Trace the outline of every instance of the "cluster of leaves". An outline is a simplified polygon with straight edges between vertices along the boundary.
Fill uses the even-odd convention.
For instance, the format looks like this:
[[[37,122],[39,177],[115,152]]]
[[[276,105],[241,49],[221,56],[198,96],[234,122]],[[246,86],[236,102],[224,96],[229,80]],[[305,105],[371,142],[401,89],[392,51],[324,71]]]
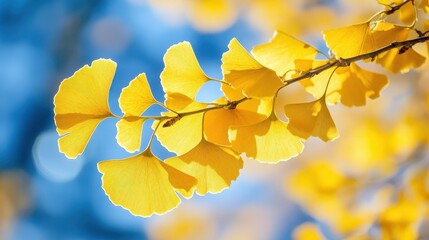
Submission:
[[[162,103],[154,98],[144,73],[137,76],[121,92],[118,102],[124,116],[117,116],[111,113],[108,103],[109,91],[117,64],[107,59],[99,59],[75,72],[73,76],[63,81],[54,99],[55,122],[60,136],[58,148],[70,158],[75,158],[83,152],[94,130],[101,121],[110,117],[118,118],[116,139],[119,145],[131,153],[140,150],[143,124],[148,120],[153,120],[153,134],[146,149],[130,158],[100,162],[97,167],[102,174],[102,187],[113,203],[129,210],[132,214],[147,217],[155,213],[162,214],[176,207],[180,202],[180,195],[188,199],[194,194],[218,193],[229,186],[238,176],[243,164],[242,156],[266,163],[275,163],[287,160],[302,153],[305,140],[312,136],[328,142],[338,137],[338,132],[327,106],[340,103],[346,106],[364,106],[368,98],[376,99],[388,82],[386,75],[367,70],[358,65],[357,61],[372,61],[394,73],[408,71],[423,64],[426,59],[411,47],[429,39],[425,27],[417,28],[417,12],[421,10],[428,12],[429,2],[425,1],[417,5],[412,1],[379,1],[386,8],[364,23],[323,31],[326,43],[332,54],[324,60],[316,59],[319,50],[283,32],[277,32],[269,42],[254,47],[250,54],[235,38],[230,41],[227,52],[222,55],[222,81],[207,76],[201,68],[190,44],[184,41],[169,48],[164,57],[165,67],[160,77],[166,100]],[[315,97],[313,101],[282,106],[283,112],[274,111],[280,90],[299,81],[306,91]],[[222,97],[210,103],[197,102],[196,97],[202,86],[209,81],[221,82]],[[162,161],[152,154],[150,147],[155,135],[162,145],[177,156]],[[409,15],[410,8],[414,14],[412,24],[405,26],[390,23],[387,18],[398,11],[401,21],[409,21],[400,16]],[[159,116],[145,116],[146,109],[155,104],[164,107],[165,111]],[[287,117],[287,121],[282,120],[283,116]]]
[[[343,143],[349,146],[346,153],[344,146],[340,144],[337,149],[343,152],[341,161],[333,158],[319,157],[306,162],[288,174],[285,187],[286,192],[312,216],[326,224],[332,232],[344,239],[425,239],[427,232],[423,227],[429,220],[428,210],[429,208],[427,183],[429,175],[425,154],[429,142],[428,133],[428,118],[427,111],[424,115],[408,110],[401,119],[384,130],[380,122],[373,118],[360,119],[354,124],[356,128],[350,132]],[[295,230],[296,239],[326,239],[316,225],[310,223],[306,223]],[[317,198],[317,204],[313,203]]]

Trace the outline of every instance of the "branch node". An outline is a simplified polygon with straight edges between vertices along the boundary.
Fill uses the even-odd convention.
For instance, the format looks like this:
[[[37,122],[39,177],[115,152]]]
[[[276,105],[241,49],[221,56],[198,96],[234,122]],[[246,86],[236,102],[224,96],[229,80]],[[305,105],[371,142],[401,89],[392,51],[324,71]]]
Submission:
[[[350,62],[346,59],[340,57],[338,60],[338,66],[342,67],[346,67],[350,65]]]

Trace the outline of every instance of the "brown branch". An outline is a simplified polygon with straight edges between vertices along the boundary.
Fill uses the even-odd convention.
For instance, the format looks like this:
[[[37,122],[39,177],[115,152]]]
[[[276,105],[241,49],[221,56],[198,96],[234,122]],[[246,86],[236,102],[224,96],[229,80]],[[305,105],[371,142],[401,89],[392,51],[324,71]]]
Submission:
[[[389,5],[390,9],[383,12],[387,15],[391,15],[392,14],[398,10],[403,6],[409,2],[413,2],[411,3],[414,4],[414,0],[407,0],[398,5],[394,6],[390,6]]]
[[[325,64],[316,68],[306,71],[303,75],[287,80],[285,80],[286,86],[298,81],[316,76],[320,73],[333,67],[347,67],[352,63],[358,61],[366,59],[373,59],[382,53],[386,52],[395,48],[406,47],[411,47],[415,44],[425,42],[429,40],[429,36],[422,36],[412,39],[398,42],[394,42],[389,45],[369,53],[364,54],[349,58],[340,58],[335,60],[329,61]]]

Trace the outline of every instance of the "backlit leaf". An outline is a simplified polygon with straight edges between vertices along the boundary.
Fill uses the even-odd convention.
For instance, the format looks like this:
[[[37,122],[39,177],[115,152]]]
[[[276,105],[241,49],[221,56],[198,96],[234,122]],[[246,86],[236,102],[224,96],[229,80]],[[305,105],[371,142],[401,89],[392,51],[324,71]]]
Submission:
[[[263,44],[257,46],[253,48],[252,53],[259,62],[265,66],[275,71],[278,76],[282,76],[289,70],[295,69],[294,61],[297,59],[313,59],[318,53],[316,49],[309,45],[305,43],[300,41],[293,37],[283,32],[276,32],[273,38],[270,42]]]
[[[154,214],[163,214],[173,209],[179,205],[180,200],[175,191],[187,192],[189,198],[197,182],[196,179],[172,167],[156,158],[148,149],[146,151],[135,156],[120,160],[111,160],[98,163],[98,170],[103,174],[102,179],[102,187],[113,204],[120,206],[128,210],[134,215],[148,217]]]
[[[161,126],[157,129],[156,134],[157,138],[164,147],[168,150],[177,154],[177,155],[181,155],[189,151],[197,145],[201,141],[203,134],[203,118],[204,112],[188,115],[176,120],[175,123],[170,126],[166,127],[162,126],[166,121],[161,122]],[[195,105],[199,105],[199,109],[205,109],[207,105],[194,103]],[[167,116],[176,116],[175,114],[171,113],[167,113]],[[152,127],[154,129],[157,123],[159,122],[155,121]]]
[[[141,138],[142,133],[143,125],[147,118],[130,116],[131,117],[125,117],[119,120],[116,125],[117,129],[117,133],[116,137],[118,144],[129,152],[134,152],[139,150],[141,145]]]
[[[416,68],[420,66],[425,62],[426,58],[415,51],[414,49],[410,48],[406,52],[399,54],[400,49],[393,49],[377,57],[376,62],[382,65],[386,69],[394,73],[406,73],[411,69]]]
[[[342,87],[343,83],[343,79],[338,77],[335,73],[332,75],[333,68],[322,72],[315,76],[310,79],[305,79],[299,82],[305,87],[306,91],[312,94],[315,98],[319,99],[324,95],[328,82],[330,83],[326,92],[326,102],[333,105],[339,102],[341,98],[340,92],[339,91]],[[297,69],[304,72],[319,67],[328,63],[328,61],[318,60],[298,60],[295,62]]]
[[[349,58],[370,52],[389,45],[390,44],[395,41],[399,41],[397,33],[403,29],[392,24],[384,22],[381,22],[372,27],[370,22],[365,22],[365,23],[349,26],[328,30],[322,32],[327,45],[335,55],[337,59],[340,58]]]
[[[380,96],[380,91],[387,85],[388,81],[385,75],[372,72],[363,69],[354,63],[351,63],[349,67],[344,67],[336,69],[334,73],[328,70],[321,73],[309,79],[306,79],[300,82],[310,94],[311,93],[315,98],[320,98],[323,96],[329,80],[329,84],[326,95],[326,102],[333,105],[339,101],[346,106],[362,106],[366,104],[366,98],[375,99]],[[324,65],[328,61],[318,61],[303,60],[296,63],[299,68],[307,70],[310,65],[313,68]]]
[[[387,85],[388,81],[387,77],[384,75],[368,71],[361,68],[357,64],[352,63],[349,68],[345,69],[340,69],[345,71],[339,71],[338,76],[339,77],[343,78],[343,85],[340,91],[341,99],[341,103],[347,106],[361,106],[366,104],[366,98],[375,99],[380,96],[380,91]]]
[[[157,102],[153,96],[148,82],[145,74],[143,73],[132,80],[127,87],[123,88],[119,98],[119,105],[121,109],[125,116],[139,116],[145,112],[151,105],[157,103]]]
[[[272,107],[272,100],[268,99],[249,99],[237,105],[237,107],[233,109],[227,109],[223,108],[206,112],[204,118],[204,132],[208,141],[219,145],[230,145],[228,134],[228,131],[231,126],[245,126],[255,124],[264,120],[269,117]],[[233,94],[238,91],[226,85],[222,85],[222,89],[226,95],[230,97],[230,101],[240,100],[243,95]]]
[[[100,59],[92,62],[91,66],[86,65],[77,71],[70,77],[64,80],[61,84],[57,93],[54,98],[54,104],[55,122],[57,130],[61,137],[58,141],[59,145],[59,150],[69,158],[75,158],[83,152],[92,134],[99,123],[107,117],[112,116],[108,104],[108,95],[111,84],[116,68],[116,63],[108,59]]]
[[[165,67],[161,74],[161,82],[164,92],[168,95],[172,93],[179,93],[185,95],[191,99],[195,100],[196,95],[203,84],[209,80],[201,68],[189,42],[181,42],[169,48],[164,56]]]
[[[288,128],[292,133],[305,139],[311,136],[319,137],[324,141],[329,141],[334,139],[339,136],[338,131],[326,105],[325,99],[323,97],[315,101],[306,103],[290,104],[286,105],[284,109],[287,117],[289,118]]]
[[[153,96],[145,75],[144,73],[139,75],[131,81],[127,87],[123,88],[119,98],[119,105],[125,116],[116,124],[117,129],[117,133],[116,137],[118,144],[129,152],[134,152],[140,149],[143,124],[146,118],[140,117],[149,107],[157,102]]]
[[[230,41],[228,46],[229,50],[222,55],[222,68],[225,81],[230,83],[232,87],[243,91],[244,94],[249,97],[255,97],[259,98],[266,97],[272,97],[283,84],[277,75],[276,72],[262,65],[250,55],[242,45],[235,38]]]
[[[233,149],[238,152],[242,152],[246,153],[246,156],[261,162],[270,163],[275,163],[287,160],[301,153],[303,149],[302,139],[292,134],[287,128],[287,124],[281,121],[272,113],[270,117],[263,121],[254,125],[238,127],[231,127],[229,132],[231,144]]]
[[[210,143],[203,139],[198,145],[190,151],[180,156],[167,159],[165,162],[178,169],[194,177],[198,180],[196,191],[199,195],[204,195],[208,193],[218,193],[231,185],[231,182],[237,178],[239,174],[239,170],[243,167],[243,161],[238,155],[229,148],[223,147]]]

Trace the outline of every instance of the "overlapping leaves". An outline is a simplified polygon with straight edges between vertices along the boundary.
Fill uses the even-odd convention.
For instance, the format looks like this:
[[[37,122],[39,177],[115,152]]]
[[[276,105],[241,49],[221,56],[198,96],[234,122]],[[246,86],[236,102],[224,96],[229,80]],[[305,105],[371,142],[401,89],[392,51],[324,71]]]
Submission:
[[[370,54],[395,42],[407,40],[411,29],[379,20],[323,31],[326,44],[334,55],[332,59],[324,60],[316,59],[317,49],[283,32],[277,32],[271,41],[254,47],[250,54],[235,38],[230,41],[227,51],[222,55],[222,66],[223,80],[215,80],[205,74],[189,42],[181,42],[169,48],[164,57],[165,67],[160,76],[166,100],[162,103],[153,98],[150,86],[144,73],[137,76],[121,92],[118,104],[124,116],[119,117],[111,113],[108,104],[108,96],[116,65],[113,61],[104,59],[95,60],[91,66],[84,66],[71,77],[64,80],[54,100],[55,121],[59,135],[59,149],[72,159],[82,153],[97,125],[107,117],[118,117],[116,138],[119,145],[129,152],[139,151],[142,144],[142,129],[145,122],[151,120],[154,133],[144,151],[126,159],[102,161],[97,167],[102,174],[103,188],[113,203],[127,209],[135,215],[146,216],[165,213],[180,204],[180,196],[190,198],[195,190],[197,194],[218,193],[227,188],[236,180],[243,165],[242,155],[261,162],[272,163],[287,160],[301,153],[306,139],[312,136],[328,141],[335,139],[339,134],[327,105],[341,103],[347,106],[361,106],[366,104],[367,99],[376,99],[388,82],[386,75],[366,70],[355,61],[371,59],[393,73],[408,71],[421,65],[425,59],[410,46],[393,48],[357,59],[354,57]],[[280,90],[298,80],[315,99],[307,102],[299,102],[276,108],[275,104]],[[222,97],[210,103],[197,102],[196,97],[203,85],[210,80],[221,82]],[[154,137],[168,150],[177,156],[161,161],[149,150]],[[145,112],[156,103],[166,109],[157,116],[146,116]],[[386,1],[378,1],[386,6]]]

